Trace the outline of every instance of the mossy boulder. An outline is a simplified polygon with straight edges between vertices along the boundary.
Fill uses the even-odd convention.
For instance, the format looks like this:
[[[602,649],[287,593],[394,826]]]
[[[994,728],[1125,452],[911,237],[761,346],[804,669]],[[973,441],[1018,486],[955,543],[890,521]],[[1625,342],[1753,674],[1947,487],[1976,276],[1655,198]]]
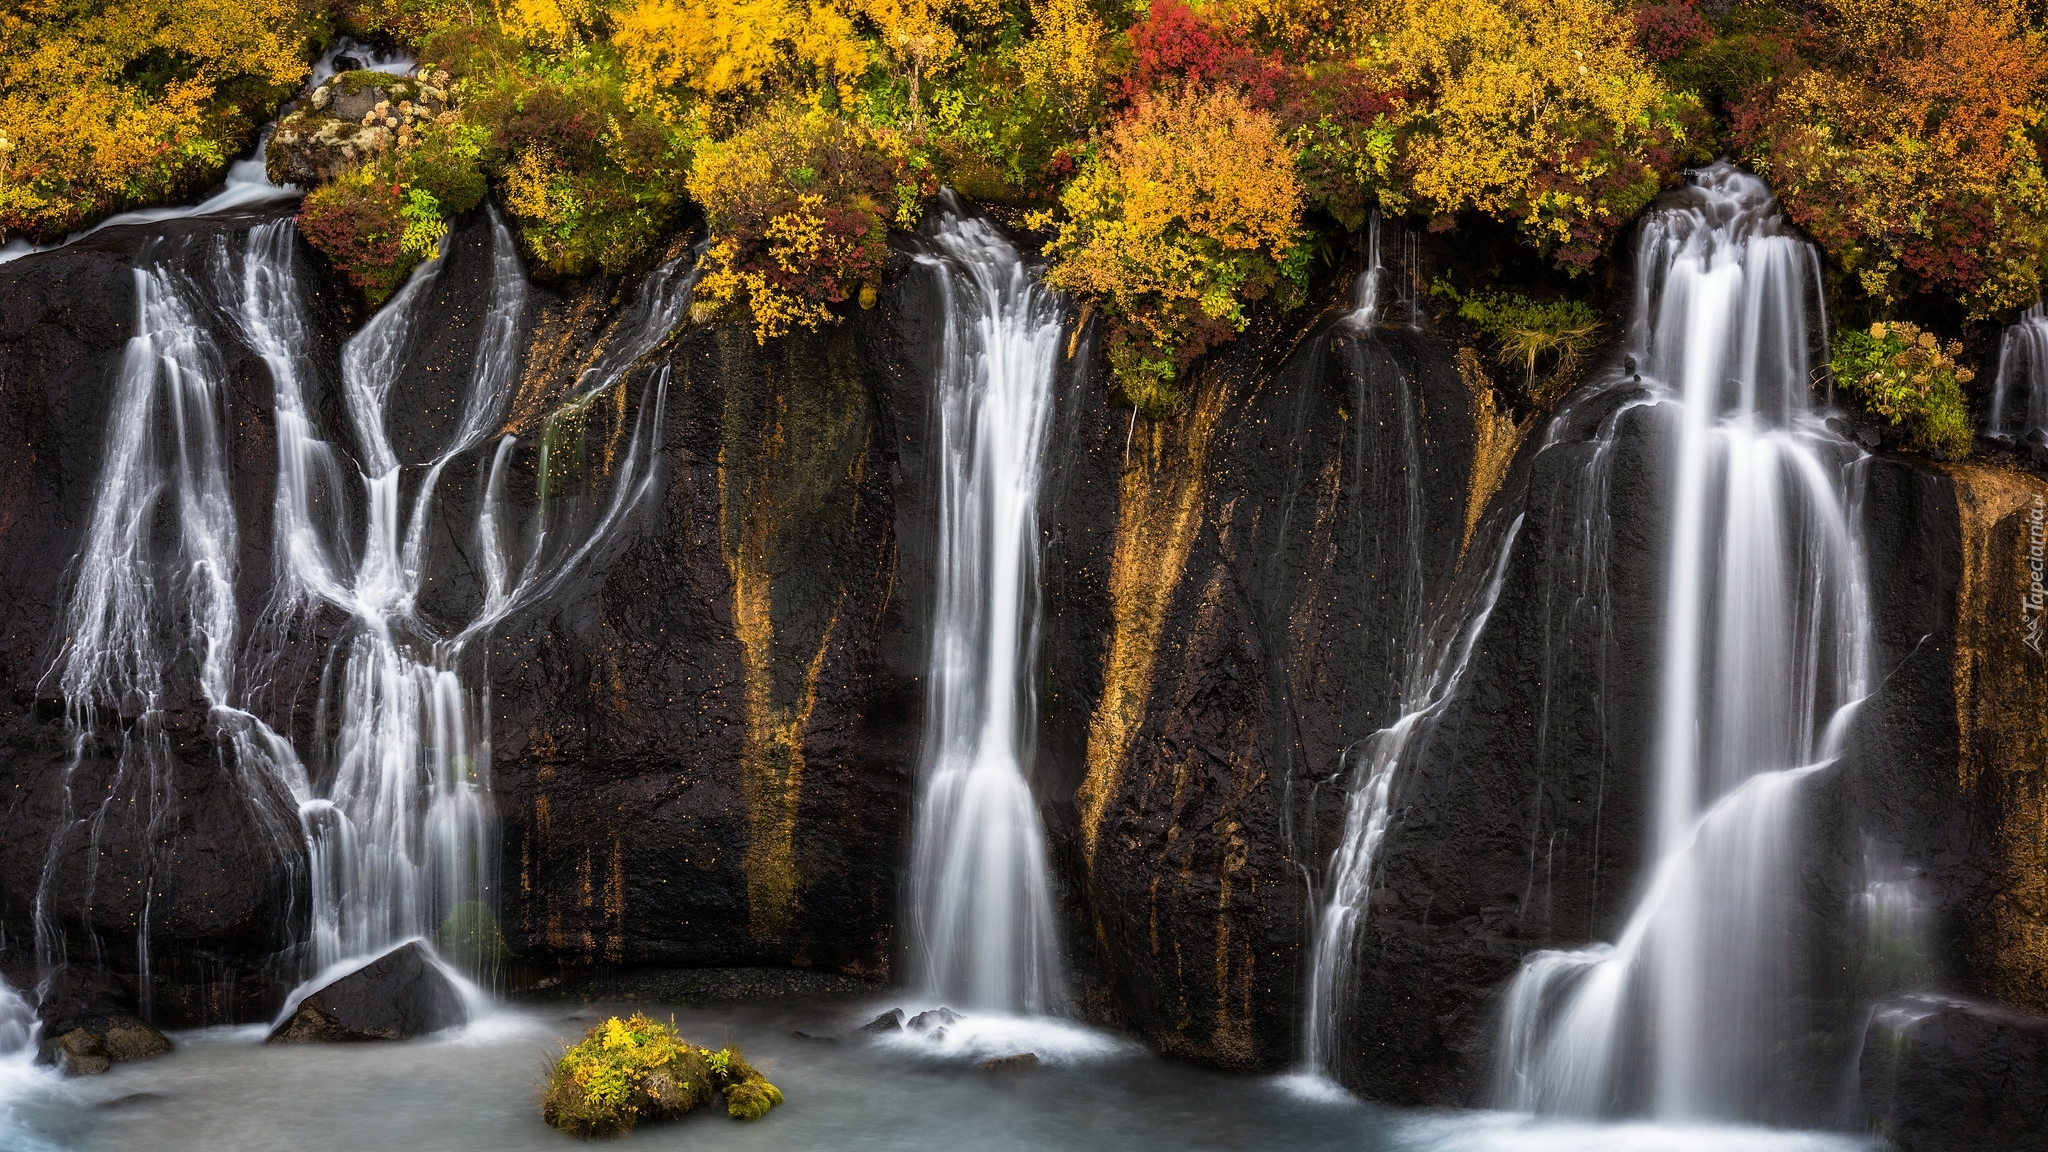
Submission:
[[[614,1017],[593,1028],[557,1062],[549,1077],[542,1100],[542,1119],[554,1126],[583,1137],[622,1136],[642,1121],[675,1118],[708,1104],[716,1094],[724,1094],[728,1114],[737,1119],[756,1120],[782,1101],[782,1094],[732,1048],[714,1051],[688,1043],[673,1028],[637,1014],[623,1020]]]
[[[430,128],[454,122],[456,105],[448,72],[423,67],[416,76],[402,77],[366,70],[338,73],[315,88],[308,99],[278,123],[266,150],[266,171],[272,182],[312,187],[326,182],[351,167],[389,153],[407,154],[428,138]]]
[[[38,1056],[38,1063],[54,1065],[66,1076],[99,1074],[108,1071],[113,1063],[146,1060],[172,1051],[171,1042],[155,1027],[133,1016],[113,1015],[75,1023],[43,1041]]]

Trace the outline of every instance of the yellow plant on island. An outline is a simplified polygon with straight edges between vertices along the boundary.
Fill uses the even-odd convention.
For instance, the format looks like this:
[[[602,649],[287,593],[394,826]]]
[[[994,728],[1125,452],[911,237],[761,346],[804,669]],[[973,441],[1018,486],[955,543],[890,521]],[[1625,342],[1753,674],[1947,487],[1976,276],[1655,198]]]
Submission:
[[[613,1017],[592,1028],[555,1063],[544,1090],[541,1110],[545,1122],[580,1136],[618,1136],[628,1133],[641,1121],[675,1118],[705,1105],[715,1093],[725,1095],[728,1114],[736,1119],[755,1120],[783,1101],[782,1093],[731,1047],[715,1051],[688,1043],[676,1031],[672,1020],[666,1026],[638,1013],[624,1019]]]

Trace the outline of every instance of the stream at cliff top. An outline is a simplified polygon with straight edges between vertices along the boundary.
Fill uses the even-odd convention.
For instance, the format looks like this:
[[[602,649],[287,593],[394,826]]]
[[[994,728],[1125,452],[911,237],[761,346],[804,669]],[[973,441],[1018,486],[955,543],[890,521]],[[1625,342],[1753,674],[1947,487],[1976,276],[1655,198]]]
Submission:
[[[618,1146],[634,1148],[900,1150],[1114,1149],[1120,1152],[1250,1149],[1447,1152],[1852,1152],[1872,1145],[1848,1136],[1749,1129],[1541,1122],[1508,1113],[1425,1113],[1383,1109],[1339,1097],[1303,1097],[1285,1080],[1253,1080],[1121,1051],[1028,1069],[995,1072],[916,1057],[854,1031],[880,1004],[834,1001],[647,1009],[664,1018],[672,1011],[687,1036],[743,1045],[750,1059],[786,1090],[789,1102],[760,1123],[739,1125],[715,1113],[640,1128]],[[449,1037],[401,1045],[267,1046],[259,1028],[221,1028],[174,1034],[179,1050],[154,1062],[121,1066],[104,1076],[68,1081],[22,1066],[0,1067],[0,1126],[0,1145],[12,1152],[86,1152],[205,1148],[307,1152],[557,1149],[586,1146],[542,1124],[536,1101],[547,1064],[563,1044],[617,1005],[534,1005],[507,1010]],[[798,1039],[798,1029],[836,1041]]]

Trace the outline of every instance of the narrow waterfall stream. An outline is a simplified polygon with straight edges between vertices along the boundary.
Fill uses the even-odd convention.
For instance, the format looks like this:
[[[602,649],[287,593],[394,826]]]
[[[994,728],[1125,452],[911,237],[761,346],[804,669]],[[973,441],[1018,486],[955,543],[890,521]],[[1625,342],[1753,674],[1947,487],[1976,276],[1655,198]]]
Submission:
[[[1400,632],[1383,638],[1407,672],[1395,689],[1399,718],[1349,750],[1337,776],[1346,796],[1341,837],[1327,866],[1316,909],[1302,1022],[1302,1077],[1319,1083],[1339,1071],[1342,1021],[1357,966],[1355,952],[1379,853],[1392,814],[1395,781],[1415,742],[1455,688],[1500,589],[1515,527],[1470,605],[1470,619],[1455,615],[1431,627],[1421,558],[1425,519],[1418,403],[1411,380],[1371,354],[1378,325],[1413,325],[1419,307],[1406,283],[1406,253],[1392,269],[1384,261],[1384,228],[1377,212],[1369,219],[1367,266],[1355,285],[1352,310],[1341,322],[1340,336],[1350,356],[1359,430],[1352,438],[1352,470],[1361,480],[1360,505],[1376,509],[1396,530],[1377,538],[1367,562],[1369,582],[1396,601]],[[1413,243],[1404,230],[1400,244]]]
[[[1779,1052],[1801,1031],[1793,1000],[1800,851],[1789,837],[1803,779],[1837,756],[1848,717],[1870,686],[1869,607],[1853,507],[1852,467],[1862,451],[1828,428],[1809,394],[1817,336],[1813,255],[1783,222],[1763,183],[1721,164],[1698,174],[1681,200],[1646,217],[1638,243],[1637,297],[1627,340],[1653,404],[1668,412],[1671,467],[1659,716],[1652,756],[1651,877],[1617,942],[1531,956],[1509,991],[1502,1027],[1497,1094],[1505,1107],[1581,1115],[1651,1114],[1664,1119],[1750,1120],[1778,1070]]]
[[[1063,323],[1059,297],[1040,284],[1018,251],[984,219],[967,215],[954,202],[932,232],[933,251],[919,259],[934,271],[943,313],[933,417],[938,489],[929,697],[912,863],[912,967],[925,995],[972,1011],[1038,1016],[1059,1009],[1062,987],[1044,832],[1029,782],[1038,574],[1037,503]]]
[[[2004,331],[1985,431],[1986,436],[2008,440],[2026,439],[2030,433],[2048,433],[2048,308],[2037,302]]]
[[[172,804],[172,749],[164,726],[167,710],[188,705],[211,711],[229,706],[234,691],[237,632],[238,521],[229,493],[225,439],[224,371],[219,348],[202,321],[201,288],[187,273],[189,245],[177,244],[148,257],[135,271],[136,327],[122,359],[108,415],[98,487],[73,571],[61,642],[45,681],[65,700],[71,744],[60,819],[51,836],[34,916],[41,993],[70,956],[66,934],[48,909],[59,861],[83,836],[89,859],[96,862],[103,823],[123,804],[137,806],[152,847]],[[151,903],[157,862],[153,848],[143,862],[144,897],[133,943],[140,973],[139,1000],[146,1013],[151,999]],[[107,780],[82,778],[85,765],[104,753],[114,761]],[[97,869],[88,862],[81,905],[91,906]],[[96,954],[103,942],[85,928]]]

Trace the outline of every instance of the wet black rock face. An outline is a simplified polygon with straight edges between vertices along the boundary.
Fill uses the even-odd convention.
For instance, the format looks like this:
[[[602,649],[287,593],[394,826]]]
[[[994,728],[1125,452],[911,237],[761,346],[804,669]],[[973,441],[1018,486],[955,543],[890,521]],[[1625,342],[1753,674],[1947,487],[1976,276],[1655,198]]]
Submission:
[[[1183,411],[1154,425],[1113,404],[1089,324],[1062,351],[1044,491],[1032,782],[1049,830],[1075,1011],[1183,1058],[1250,1071],[1297,1060],[1311,928],[1361,745],[1397,718],[1428,629],[1463,612],[1499,559],[1503,589],[1461,684],[1402,777],[1342,1020],[1341,1078],[1375,1100],[1437,1104],[1485,1102],[1499,995],[1530,951],[1614,938],[1641,887],[1667,531],[1654,407],[1623,414],[1596,486],[1592,429],[1630,399],[1625,390],[1572,409],[1556,429],[1483,411],[1471,353],[1426,328],[1351,328],[1334,285],[1325,312],[1264,319],[1185,383]],[[901,978],[900,913],[922,729],[934,552],[931,362],[941,320],[931,272],[904,253],[875,309],[763,346],[735,327],[681,331],[628,372],[615,419],[662,418],[658,469],[624,530],[546,598],[500,623],[486,640],[498,884],[492,907],[512,986],[610,988],[634,969],[807,969],[837,989]],[[0,975],[32,987],[37,895],[70,958],[41,1005],[50,1037],[119,1011],[174,1025],[271,1019],[304,965],[307,860],[287,798],[249,792],[204,706],[187,689],[163,711],[157,775],[122,771],[133,717],[98,717],[100,738],[79,746],[49,676],[69,575],[96,493],[111,386],[135,320],[135,264],[164,257],[200,277],[249,220],[120,229],[0,269]],[[1880,455],[1857,476],[1881,677],[1840,762],[1817,777],[1805,804],[1804,1040],[1768,1120],[1835,1124],[1870,1000],[1935,984],[2011,1003],[1985,917],[2005,882],[1993,853],[2004,811],[1958,783],[1957,662],[1963,520],[1949,470]],[[459,227],[389,405],[410,488],[460,418],[490,287],[488,227]],[[530,293],[519,382],[503,430],[529,455],[637,286],[601,279]],[[269,599],[275,450],[267,369],[220,323],[245,638]],[[1912,1028],[1871,1115],[1940,1116],[1981,1039],[1993,1082],[2031,1026],[1943,1008]],[[420,613],[429,620],[468,619],[485,587],[472,549],[489,446],[449,463],[434,514]],[[412,999],[338,985],[308,1001],[286,1031],[413,1034],[446,1017],[432,968],[387,956]],[[318,618],[268,668],[256,707],[303,748],[331,738],[318,703],[337,622]],[[1897,861],[1929,908],[1917,967],[1877,971],[1855,908],[1869,859]],[[324,424],[353,452],[334,390],[347,324],[315,256],[299,253],[325,376],[311,383]],[[587,474],[602,477],[609,447],[587,437]],[[510,503],[539,500],[530,468]]]
[[[2011,1152],[2048,1147],[2048,1019],[2026,1016],[1983,1004],[1936,996],[1912,996],[1878,1005],[1862,1045],[1859,1078],[1862,1104],[1872,1130],[1902,1152]]]
[[[280,983],[273,956],[296,933],[292,910],[305,908],[297,849],[270,836],[277,797],[247,795],[222,760],[209,717],[175,669],[160,729],[140,733],[129,716],[96,716],[97,739],[74,745],[51,674],[75,554],[93,505],[118,365],[135,328],[136,262],[161,259],[185,275],[210,279],[221,243],[234,242],[251,221],[107,229],[59,252],[0,264],[0,463],[6,511],[0,513],[0,972],[19,989],[34,984],[32,907],[39,892],[70,956],[109,955],[107,967],[73,966],[57,979],[43,1002],[46,1021],[141,1007],[166,1026],[246,1019],[274,1010]],[[253,624],[268,583],[270,543],[267,509],[276,469],[269,376],[255,354],[230,341],[221,345],[228,454],[242,508],[239,597],[243,628]],[[123,744],[149,735],[158,739],[154,775],[123,761]],[[153,950],[151,981],[140,981],[134,955],[144,928]],[[173,517],[160,503],[151,534],[175,533]],[[309,295],[325,307],[323,283],[309,264]]]

